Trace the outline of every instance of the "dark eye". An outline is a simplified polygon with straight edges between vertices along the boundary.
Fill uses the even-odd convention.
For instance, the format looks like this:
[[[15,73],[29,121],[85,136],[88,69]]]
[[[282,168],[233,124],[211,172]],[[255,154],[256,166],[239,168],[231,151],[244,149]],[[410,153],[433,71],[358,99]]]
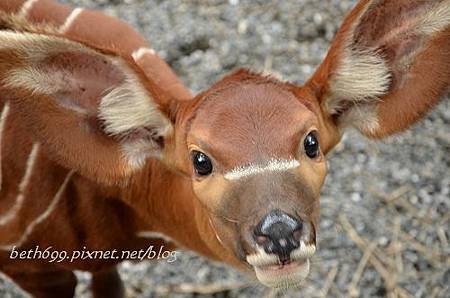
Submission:
[[[197,151],[193,151],[192,153],[193,163],[194,168],[197,174],[201,176],[205,176],[211,174],[211,173],[213,169],[212,163],[208,156],[201,152]]]
[[[310,158],[316,158],[319,154],[319,143],[316,134],[316,132],[310,132],[306,137],[304,141],[304,148],[306,155]]]

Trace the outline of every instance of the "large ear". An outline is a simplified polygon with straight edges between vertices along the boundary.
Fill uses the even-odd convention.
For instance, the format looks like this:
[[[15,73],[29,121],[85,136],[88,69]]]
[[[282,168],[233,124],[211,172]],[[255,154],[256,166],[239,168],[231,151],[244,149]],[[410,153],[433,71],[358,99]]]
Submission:
[[[49,153],[49,157],[86,176],[99,180],[109,182],[118,181],[141,167],[149,156],[157,156],[161,154],[165,139],[172,132],[172,124],[157,106],[159,92],[157,86],[142,76],[132,62],[116,56],[101,53],[86,46],[57,37],[35,34],[0,31],[0,94],[8,100],[11,106],[28,126],[29,132]]]
[[[380,138],[402,131],[416,122],[438,103],[448,90],[450,83],[450,0],[362,0],[346,18],[337,35],[326,58],[315,74],[306,84],[317,96],[325,113],[331,116],[340,129],[350,125],[356,127],[366,136]]]

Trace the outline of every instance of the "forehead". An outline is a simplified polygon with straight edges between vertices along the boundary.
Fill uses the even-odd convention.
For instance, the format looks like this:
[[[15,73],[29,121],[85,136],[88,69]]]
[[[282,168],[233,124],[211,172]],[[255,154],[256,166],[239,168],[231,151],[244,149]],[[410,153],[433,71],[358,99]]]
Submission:
[[[290,92],[275,84],[257,84],[247,83],[235,85],[208,95],[198,110],[195,118],[192,123],[188,139],[189,145],[197,146],[219,160],[226,167],[232,167],[237,165],[258,162],[263,162],[270,159],[291,159],[296,150],[301,137],[312,127],[317,125],[315,115]]]

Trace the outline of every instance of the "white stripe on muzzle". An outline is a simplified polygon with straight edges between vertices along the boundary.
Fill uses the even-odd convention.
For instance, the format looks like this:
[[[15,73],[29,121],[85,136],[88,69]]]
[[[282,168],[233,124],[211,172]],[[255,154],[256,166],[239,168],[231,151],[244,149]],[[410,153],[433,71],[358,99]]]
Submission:
[[[259,267],[275,265],[279,263],[279,257],[274,254],[269,254],[265,252],[263,248],[259,247],[257,249],[257,253],[250,255],[248,255],[246,259],[249,264],[255,267]],[[290,257],[293,261],[311,258],[314,254],[316,250],[316,246],[310,244],[306,245],[302,240],[300,243],[300,247],[296,249],[291,252]]]

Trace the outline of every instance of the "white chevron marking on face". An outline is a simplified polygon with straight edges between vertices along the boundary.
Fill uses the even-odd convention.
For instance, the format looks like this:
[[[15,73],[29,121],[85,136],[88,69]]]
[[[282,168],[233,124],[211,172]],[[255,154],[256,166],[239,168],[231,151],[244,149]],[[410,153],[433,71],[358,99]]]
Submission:
[[[276,159],[272,159],[264,164],[251,164],[243,166],[237,167],[226,173],[225,172],[224,178],[228,180],[236,180],[247,177],[267,172],[280,172],[295,168],[300,165],[299,161],[294,159],[286,160]]]

